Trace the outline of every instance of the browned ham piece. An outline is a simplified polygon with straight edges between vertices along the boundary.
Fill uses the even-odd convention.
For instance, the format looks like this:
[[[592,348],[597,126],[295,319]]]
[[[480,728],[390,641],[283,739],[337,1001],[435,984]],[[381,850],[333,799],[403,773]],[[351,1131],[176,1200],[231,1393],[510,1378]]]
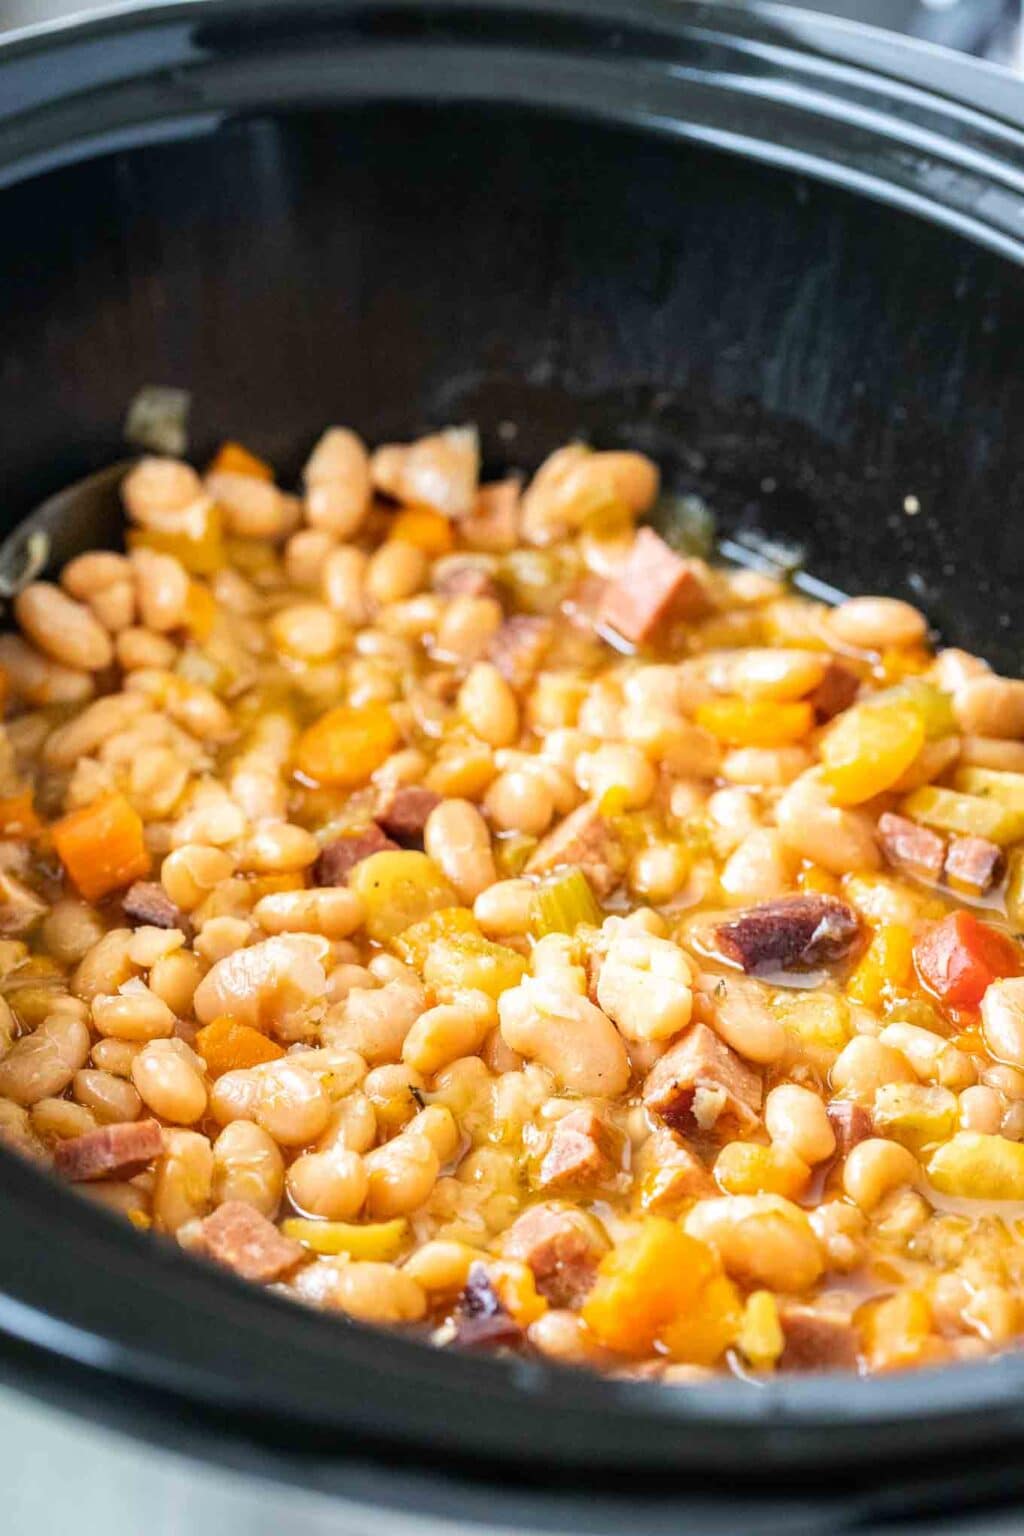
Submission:
[[[538,1186],[544,1189],[592,1184],[613,1173],[608,1128],[591,1107],[585,1105],[573,1110],[556,1122],[549,1147],[541,1161],[537,1177]]]
[[[940,834],[907,818],[887,812],[880,817],[878,823],[879,838],[884,855],[890,864],[934,883],[941,878],[946,857],[946,841]]]
[[[781,1369],[798,1372],[855,1369],[858,1362],[859,1337],[849,1312],[838,1307],[824,1306],[816,1307],[798,1302],[784,1302],[780,1309],[780,1319],[785,1339],[785,1347],[779,1363]]]
[[[606,585],[597,614],[597,625],[612,629],[633,644],[645,644],[669,614],[682,618],[696,618],[710,607],[703,563],[679,556],[652,529],[645,527],[638,530],[629,555],[620,572]]]
[[[718,952],[747,972],[827,965],[846,958],[861,940],[861,924],[856,912],[843,901],[829,895],[809,894],[782,898],[744,910],[715,925],[714,938]]]
[[[858,1104],[846,1101],[837,1101],[827,1106],[827,1113],[836,1138],[836,1154],[841,1157],[845,1157],[853,1147],[873,1136],[874,1132],[873,1120],[870,1111]]]
[[[162,1152],[162,1132],[159,1122],[150,1118],[138,1121],[111,1124],[77,1137],[57,1142],[54,1153],[56,1171],[72,1182],[87,1182],[115,1174],[126,1179],[146,1168]]]
[[[407,848],[422,848],[424,831],[428,817],[441,801],[441,796],[431,790],[421,786],[403,786],[390,791],[379,803],[374,820],[387,836],[400,846]]]
[[[950,841],[944,867],[946,879],[953,888],[975,895],[983,895],[995,885],[1001,876],[1004,865],[1003,853],[999,846],[984,838],[975,836],[953,836]]]
[[[324,846],[313,866],[313,881],[320,886],[343,885],[353,867],[364,859],[378,852],[397,849],[399,845],[385,834],[374,821],[365,830],[340,836]]]
[[[607,897],[619,882],[621,873],[618,847],[614,835],[601,815],[596,802],[587,802],[569,814],[541,841],[526,866],[526,874],[546,874],[560,867],[573,866],[582,869],[599,899]]]
[[[850,706],[856,697],[860,686],[860,679],[851,669],[833,658],[829,663],[823,678],[809,698],[819,722],[830,720]]]
[[[684,1136],[706,1131],[704,1104],[716,1115],[711,1124],[725,1123],[749,1125],[756,1121],[761,1107],[763,1089],[761,1076],[705,1024],[692,1026],[654,1065],[643,1084],[643,1103],[669,1126]]]
[[[519,479],[511,478],[481,486],[472,513],[459,521],[460,532],[465,542],[473,548],[496,553],[509,551],[515,547],[519,536],[519,510],[521,487]]]
[[[242,1200],[232,1200],[223,1204],[201,1222],[199,1235],[193,1250],[229,1268],[243,1279],[265,1283],[276,1280],[304,1257],[305,1251],[299,1243],[283,1236],[270,1221],[252,1206]]]
[[[699,1158],[668,1126],[662,1126],[649,1137],[641,1149],[636,1171],[640,1182],[640,1199],[643,1210],[675,1215],[685,1201],[717,1194],[717,1188],[712,1177]]]
[[[516,688],[524,688],[528,686],[541,666],[552,641],[554,633],[553,621],[548,618],[530,615],[517,615],[504,621],[490,642],[489,658],[511,685]]]
[[[126,918],[136,924],[153,926],[165,929],[178,929],[190,935],[191,927],[185,915],[169,897],[160,882],[146,881],[132,884],[122,899],[122,909]]]
[[[483,1265],[475,1262],[471,1267],[453,1318],[453,1336],[451,1341],[455,1346],[470,1350],[480,1348],[516,1348],[524,1342],[523,1331],[506,1309],[497,1294]]]
[[[515,1222],[505,1235],[501,1246],[505,1257],[526,1263],[533,1272],[538,1290],[554,1307],[576,1307],[590,1289],[603,1251],[579,1212],[570,1206],[563,1206],[555,1202],[545,1202],[528,1208]]]

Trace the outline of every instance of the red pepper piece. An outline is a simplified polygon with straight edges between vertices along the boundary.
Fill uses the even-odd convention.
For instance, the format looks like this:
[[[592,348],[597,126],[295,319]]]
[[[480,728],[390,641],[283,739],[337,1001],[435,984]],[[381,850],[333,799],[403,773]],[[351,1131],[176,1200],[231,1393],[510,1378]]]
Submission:
[[[948,1008],[977,1008],[989,984],[999,977],[1018,975],[1022,971],[1021,955],[1017,945],[1003,933],[962,910],[950,914],[932,927],[917,943],[914,950],[915,965],[922,984]]]

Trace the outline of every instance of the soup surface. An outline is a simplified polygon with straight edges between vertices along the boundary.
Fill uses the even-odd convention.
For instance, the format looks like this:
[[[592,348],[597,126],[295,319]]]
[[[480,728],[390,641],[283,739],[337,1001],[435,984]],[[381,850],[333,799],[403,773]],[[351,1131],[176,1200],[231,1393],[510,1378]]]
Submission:
[[[317,444],[294,496],[246,449],[227,443],[204,475],[172,458],[141,459],[122,482],[127,552],[90,551],[15,598],[16,632],[0,636],[7,719],[0,735],[0,1137],[135,1224],[311,1306],[417,1331],[443,1346],[538,1353],[568,1364],[687,1383],[712,1371],[887,1370],[971,1357],[1014,1344],[1024,1301],[1024,800],[1024,686],[955,648],[933,652],[922,614],[885,596],[830,607],[797,595],[778,577],[707,564],[705,519],[660,495],[657,467],[639,454],[561,447],[531,479],[481,484],[476,433],[462,428],[370,453],[351,431],[330,429]]]

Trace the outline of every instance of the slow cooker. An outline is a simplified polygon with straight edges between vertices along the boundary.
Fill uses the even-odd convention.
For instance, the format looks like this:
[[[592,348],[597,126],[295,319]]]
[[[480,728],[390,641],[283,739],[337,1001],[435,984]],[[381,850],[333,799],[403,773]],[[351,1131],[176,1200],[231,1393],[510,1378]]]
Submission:
[[[375,440],[455,420],[477,421],[490,463],[530,465],[575,433],[652,452],[676,487],[713,505],[727,551],[757,561],[784,545],[812,588],[906,595],[949,636],[1019,673],[1024,477],[1024,87],[991,67],[808,12],[683,0],[333,0],[179,0],[15,34],[0,47],[1,516],[8,531],[45,495],[123,455],[124,408],[143,384],[189,389],[192,448],[201,459],[224,436],[250,441],[289,476],[324,420],[347,421]],[[874,1380],[821,1376],[676,1389],[449,1354],[294,1307],[146,1238],[7,1154],[0,1154],[0,1409],[8,1529],[57,1530],[102,1519],[104,1531],[783,1531],[929,1529],[1010,1529],[1023,1472],[1024,1356]]]

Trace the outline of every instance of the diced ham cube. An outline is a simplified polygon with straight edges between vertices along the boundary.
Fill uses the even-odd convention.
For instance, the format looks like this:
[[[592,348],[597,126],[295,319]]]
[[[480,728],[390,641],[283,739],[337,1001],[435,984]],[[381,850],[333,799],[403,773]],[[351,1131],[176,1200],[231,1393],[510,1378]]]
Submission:
[[[785,1347],[779,1363],[780,1369],[797,1372],[856,1369],[858,1363],[859,1337],[849,1311],[826,1303],[816,1305],[784,1301],[780,1309],[780,1320],[785,1340]]]
[[[433,583],[434,590],[440,595],[446,597],[464,596],[497,598],[499,594],[498,586],[489,570],[480,563],[480,558],[454,556],[446,558],[439,565]]]
[[[1002,850],[995,844],[984,838],[973,836],[955,836],[951,838],[944,866],[945,877],[951,886],[972,895],[983,895],[1001,878],[1004,862]]]
[[[110,1124],[76,1137],[57,1142],[54,1153],[56,1171],[72,1182],[87,1182],[115,1174],[126,1179],[144,1170],[162,1151],[162,1131],[158,1121],[150,1118],[138,1121]]]
[[[822,680],[809,698],[819,722],[830,720],[850,706],[856,697],[860,686],[860,679],[851,669],[838,660],[832,659],[829,664]]]
[[[573,866],[582,869],[599,899],[607,897],[620,881],[622,869],[621,854],[613,833],[601,815],[596,802],[587,802],[569,814],[539,844],[526,866],[526,874],[545,874],[562,867]]]
[[[519,540],[519,512],[521,484],[518,479],[511,478],[481,486],[472,513],[459,521],[459,530],[463,542],[471,548],[496,553],[506,552],[514,548]]]
[[[375,822],[360,832],[341,835],[324,846],[313,866],[312,878],[316,885],[323,886],[344,884],[351,869],[359,862],[377,852],[397,849],[399,845],[385,834]]]
[[[554,628],[551,620],[542,616],[517,615],[504,621],[490,643],[489,658],[514,688],[521,689],[529,685],[542,664],[553,638]]]
[[[428,817],[441,801],[441,796],[434,791],[421,786],[402,786],[388,793],[378,806],[374,820],[387,836],[404,848],[422,848],[424,831]]]
[[[590,1106],[580,1106],[556,1122],[549,1147],[541,1161],[537,1176],[538,1186],[544,1189],[581,1186],[595,1183],[609,1176],[614,1170],[610,1152],[610,1140],[607,1127]]]
[[[645,527],[638,530],[629,555],[622,569],[606,586],[597,615],[598,626],[610,628],[634,644],[645,644],[668,616],[695,619],[708,610],[710,603],[702,562],[678,556],[652,529]]]
[[[122,899],[122,909],[126,918],[136,924],[153,926],[165,929],[179,929],[187,935],[191,933],[190,924],[182,911],[171,900],[160,883],[147,881],[132,883]]]
[[[902,816],[887,812],[879,818],[878,829],[882,849],[888,862],[898,869],[903,869],[923,879],[936,883],[941,877],[947,852],[945,839],[938,833]]]
[[[589,636],[593,632],[608,583],[606,578],[592,572],[587,572],[578,579],[562,604],[562,615],[570,625]]]
[[[836,1155],[843,1158],[859,1143],[872,1137],[875,1132],[871,1112],[859,1104],[846,1101],[835,1101],[827,1107],[827,1114],[836,1138]]]
[[[526,1263],[533,1272],[538,1290],[554,1307],[576,1307],[591,1288],[598,1263],[604,1251],[584,1214],[573,1207],[555,1202],[545,1202],[528,1208],[506,1232],[501,1245],[502,1256]]]
[[[655,1064],[643,1084],[643,1103],[669,1126],[683,1135],[693,1135],[724,1123],[750,1125],[756,1122],[761,1106],[763,1089],[761,1076],[707,1026],[699,1023],[688,1030]]]
[[[276,1280],[304,1257],[305,1251],[299,1243],[283,1236],[269,1220],[245,1201],[233,1200],[223,1204],[201,1222],[199,1234],[193,1250],[229,1268],[243,1279],[264,1283]]]
[[[861,940],[861,924],[856,912],[845,902],[829,895],[809,894],[782,898],[742,911],[715,926],[715,944],[720,954],[747,972],[827,965],[846,958]]]
[[[683,1203],[692,1199],[717,1194],[717,1188],[712,1177],[698,1157],[672,1130],[665,1126],[655,1131],[643,1145],[638,1159],[637,1170],[642,1208],[653,1213],[677,1214]]]

